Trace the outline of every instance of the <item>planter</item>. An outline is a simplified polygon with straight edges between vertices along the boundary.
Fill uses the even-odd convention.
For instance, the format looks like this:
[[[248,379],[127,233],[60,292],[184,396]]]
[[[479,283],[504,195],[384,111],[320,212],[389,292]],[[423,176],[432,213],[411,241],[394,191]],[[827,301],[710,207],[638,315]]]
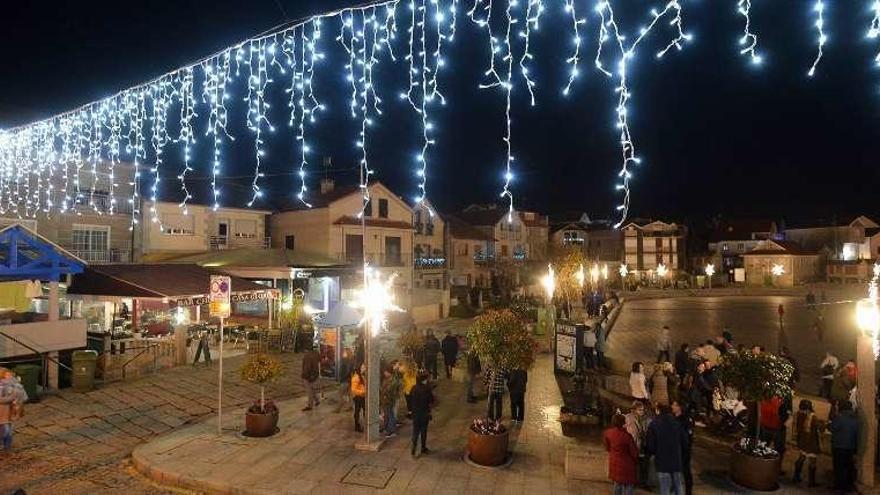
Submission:
[[[475,463],[484,466],[498,466],[502,465],[506,462],[508,457],[509,435],[509,430],[497,435],[486,435],[475,432],[469,429],[469,436],[467,449],[470,460]]]
[[[779,487],[778,482],[780,467],[780,457],[766,459],[748,455],[741,452],[733,447],[730,459],[730,473],[732,481],[739,485],[753,490],[766,491],[771,491],[775,490]]]
[[[277,430],[278,416],[277,409],[273,412],[267,413],[258,413],[246,412],[245,421],[245,435],[251,437],[268,437],[275,434]]]

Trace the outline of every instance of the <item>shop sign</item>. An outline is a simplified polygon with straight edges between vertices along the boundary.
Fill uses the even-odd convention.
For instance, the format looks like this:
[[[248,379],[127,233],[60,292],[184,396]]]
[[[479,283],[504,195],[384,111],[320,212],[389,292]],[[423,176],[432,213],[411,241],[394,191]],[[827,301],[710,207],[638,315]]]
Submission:
[[[231,280],[229,276],[211,275],[209,295],[210,303],[210,314],[212,317],[227,318],[231,315]]]

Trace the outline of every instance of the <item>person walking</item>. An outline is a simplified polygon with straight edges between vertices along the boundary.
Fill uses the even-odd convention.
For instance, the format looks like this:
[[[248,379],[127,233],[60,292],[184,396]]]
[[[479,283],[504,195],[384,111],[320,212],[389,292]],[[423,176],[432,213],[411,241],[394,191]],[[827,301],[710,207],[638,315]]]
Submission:
[[[353,373],[350,381],[351,385],[351,394],[354,405],[353,411],[355,431],[359,432],[363,431],[360,421],[361,416],[365,411],[366,385],[364,377],[366,372],[366,365],[362,364],[360,368],[356,369]]]
[[[670,401],[670,392],[674,392],[674,387],[670,385],[670,377],[674,377],[671,371],[672,367],[671,363],[667,362],[662,362],[655,365],[651,378],[651,395],[655,403],[669,405]]]
[[[834,489],[840,493],[853,492],[856,472],[854,458],[858,444],[859,430],[859,421],[849,401],[842,401],[839,405],[839,413],[831,421],[829,426],[832,436],[832,453],[834,480]]]
[[[431,419],[431,411],[434,401],[433,393],[427,383],[427,373],[420,373],[417,378],[417,382],[411,393],[411,398],[413,421],[411,444],[411,455],[416,456],[417,448],[421,442],[420,454],[426,454],[430,453],[426,443],[428,426]]]
[[[459,346],[458,338],[451,333],[451,331],[447,331],[446,334],[441,343],[441,350],[443,355],[447,380],[450,379],[452,374],[452,370],[455,366],[458,358]]]
[[[474,388],[478,376],[482,370],[478,353],[472,349],[468,352],[467,365],[468,380],[467,387],[467,403],[476,403],[477,401],[474,392]]]
[[[820,436],[825,427],[824,422],[816,417],[811,400],[802,399],[799,404],[799,409],[795,417],[796,441],[799,454],[795,464],[793,482],[798,484],[802,479],[803,464],[808,461],[808,487],[814,487],[819,486],[816,482],[816,467],[817,455],[821,452],[820,445]]]
[[[425,340],[424,351],[425,369],[430,373],[433,380],[438,380],[438,356],[441,351],[441,345],[438,339],[434,335],[432,331],[429,329]]]
[[[653,456],[661,495],[685,495],[682,471],[682,451],[688,447],[687,435],[673,416],[669,405],[657,405],[655,409],[656,415],[648,427],[646,437],[646,451],[648,456]]]
[[[522,423],[524,419],[524,399],[528,377],[528,372],[524,369],[515,369],[509,375],[507,385],[510,396],[511,419],[515,423]]]
[[[500,420],[503,414],[503,397],[505,390],[505,386],[507,375],[506,371],[499,367],[493,365],[488,370],[485,377],[486,385],[486,389],[488,392],[488,419]]]
[[[633,439],[638,449],[638,481],[641,486],[647,487],[651,484],[648,476],[649,468],[649,459],[646,455],[646,435],[650,420],[647,415],[645,403],[637,400],[633,402],[630,413],[625,415],[625,427],[627,431]]]
[[[683,343],[675,353],[674,362],[675,371],[678,376],[680,381],[683,382],[688,373],[692,370],[691,361],[689,350],[689,346],[687,343]]]
[[[353,359],[349,350],[345,349],[343,352],[338,374],[338,404],[335,412],[349,411],[352,409],[350,387],[351,376],[353,369]]]
[[[834,354],[826,350],[824,359],[820,364],[820,369],[822,382],[819,394],[822,397],[831,401],[831,392],[835,374],[840,366],[838,358]]]
[[[618,413],[611,418],[611,426],[603,433],[603,440],[608,456],[608,477],[613,482],[613,495],[633,495],[635,486],[638,482],[638,448],[634,440],[624,427],[626,420],[624,416]]]
[[[407,409],[407,417],[412,418],[411,392],[417,381],[417,364],[412,361],[402,365],[401,375],[402,373],[402,389]]]
[[[596,365],[598,369],[608,369],[604,356],[607,349],[607,335],[604,327],[601,323],[597,323],[595,329],[596,341],[595,345],[596,357]]]
[[[13,439],[13,423],[21,413],[21,407],[26,398],[22,398],[23,390],[20,392],[16,389],[21,386],[15,380],[13,373],[9,370],[4,368],[0,368],[0,440],[2,440],[2,448],[4,453],[11,451]]]
[[[383,377],[380,392],[380,407],[383,413],[383,430],[386,437],[392,437],[396,435],[397,425],[395,411],[397,399],[400,392],[399,385],[399,381],[395,380],[394,375],[395,374],[393,369],[386,368],[383,372]]]
[[[631,392],[631,396],[637,400],[641,401],[647,405],[650,401],[650,395],[647,389],[647,381],[644,372],[644,364],[640,362],[634,362],[631,368],[631,372],[629,377],[629,381]]]
[[[303,358],[302,365],[302,370],[301,377],[308,394],[308,405],[301,410],[305,411],[309,411],[318,406],[320,402],[317,395],[318,389],[318,381],[320,373],[320,357],[317,351],[310,345]]]
[[[584,363],[586,369],[594,369],[596,366],[594,354],[597,340],[595,331],[588,326],[586,326],[583,333]]]
[[[657,340],[657,348],[658,354],[656,363],[666,362],[671,360],[670,351],[671,353],[672,344],[670,336],[670,331],[669,327],[664,325],[659,334]]]
[[[691,466],[691,457],[694,435],[694,430],[695,424],[693,418],[691,418],[683,404],[678,400],[671,402],[671,408],[672,414],[686,435],[687,441],[686,445],[682,450],[682,473],[684,481],[685,495],[692,495],[693,491],[693,476]]]
[[[831,402],[839,407],[844,402],[850,402],[850,398],[852,391],[857,386],[858,370],[854,361],[850,358],[842,368],[838,369],[832,381],[831,394]]]

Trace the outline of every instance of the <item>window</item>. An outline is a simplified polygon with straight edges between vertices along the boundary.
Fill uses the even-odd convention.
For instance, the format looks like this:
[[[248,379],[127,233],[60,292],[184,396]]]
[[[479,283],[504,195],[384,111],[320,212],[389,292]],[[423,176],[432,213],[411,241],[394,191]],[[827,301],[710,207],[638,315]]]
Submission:
[[[257,224],[256,219],[239,219],[235,221],[235,231],[234,236],[238,238],[256,238]]]
[[[347,234],[345,237],[345,258],[348,262],[363,264],[363,239],[362,235],[357,235]]]
[[[364,210],[364,214],[367,218],[372,216],[372,200],[371,200],[365,205]]]
[[[295,235],[286,235],[285,238],[285,249],[292,250],[296,249],[295,248]]]
[[[385,249],[385,260],[387,266],[401,266],[401,237],[384,237]],[[381,199],[380,204],[381,206]]]
[[[386,199],[379,199],[379,217],[382,218],[388,218],[388,200]]]
[[[502,245],[501,248],[501,254],[503,258],[509,257],[508,256],[508,246],[506,245]]]
[[[462,255],[467,255],[468,253],[468,245],[463,243],[457,246],[457,253],[455,254]]]
[[[109,249],[109,242],[110,226],[87,225],[74,224],[72,234],[72,245],[74,252],[87,261],[96,261],[101,260],[99,256],[92,254],[101,253],[106,253]]]
[[[194,235],[194,215],[185,215],[181,213],[168,213],[161,216],[162,233],[166,235],[186,235],[190,236]]]

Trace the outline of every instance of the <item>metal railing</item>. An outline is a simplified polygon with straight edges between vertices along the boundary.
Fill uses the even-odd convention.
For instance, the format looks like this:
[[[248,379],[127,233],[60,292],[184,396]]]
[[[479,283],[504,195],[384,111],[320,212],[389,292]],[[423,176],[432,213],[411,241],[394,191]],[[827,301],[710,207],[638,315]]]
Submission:
[[[209,250],[218,250],[240,248],[246,247],[268,249],[271,245],[271,237],[265,236],[252,237],[230,236],[222,236],[217,235],[213,236],[209,236]]]
[[[337,253],[336,258],[340,260],[346,261],[356,266],[364,263],[365,261],[372,266],[385,267],[400,267],[411,266],[412,259],[408,254],[386,253],[368,253],[364,255],[360,253]]]
[[[110,245],[104,248],[96,248],[92,246],[87,246],[74,242],[72,238],[65,237],[58,240],[58,244],[72,254],[89,263],[103,263],[107,264],[116,263],[132,263],[132,258],[131,241],[117,241],[111,240]]]

